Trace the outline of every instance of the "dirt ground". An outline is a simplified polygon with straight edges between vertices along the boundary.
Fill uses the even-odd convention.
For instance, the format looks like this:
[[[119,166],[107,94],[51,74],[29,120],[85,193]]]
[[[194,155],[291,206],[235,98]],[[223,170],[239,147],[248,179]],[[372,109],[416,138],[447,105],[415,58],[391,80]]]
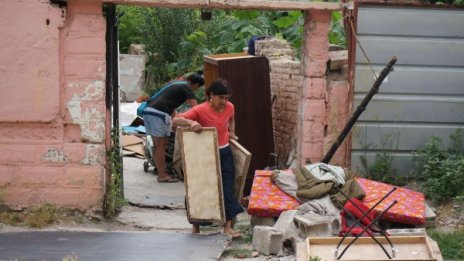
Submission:
[[[37,230],[48,231],[91,231],[95,232],[108,231],[150,231],[154,233],[160,232],[191,233],[191,225],[187,222],[186,212],[183,204],[184,196],[184,183],[162,184],[156,182],[154,173],[152,168],[147,172],[143,171],[143,160],[135,158],[124,158],[124,172],[125,196],[128,204],[122,208],[119,214],[113,220],[104,220],[100,214],[73,211],[60,215],[54,222],[42,228],[33,228],[25,226],[12,226],[0,222],[0,232],[31,231]],[[280,256],[264,256],[253,250],[251,245],[250,216],[243,212],[238,217],[236,228],[242,232],[242,238],[235,240],[230,240],[229,245],[225,250],[220,260],[295,260],[295,255],[286,251]],[[464,203],[455,201],[445,205],[436,206],[435,211],[437,215],[436,222],[438,228],[447,231],[455,229],[464,229]],[[202,234],[220,233],[223,228],[219,225],[202,229]]]

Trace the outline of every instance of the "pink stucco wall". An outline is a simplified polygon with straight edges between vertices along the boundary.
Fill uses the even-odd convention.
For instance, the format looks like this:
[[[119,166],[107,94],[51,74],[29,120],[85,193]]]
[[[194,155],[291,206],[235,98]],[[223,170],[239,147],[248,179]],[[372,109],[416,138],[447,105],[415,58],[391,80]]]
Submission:
[[[345,81],[336,82],[328,80],[327,73],[327,67],[329,47],[328,34],[330,28],[331,12],[325,11],[305,11],[304,37],[302,61],[302,73],[304,77],[303,81],[297,127],[297,158],[300,164],[319,162],[328,150],[344,126],[348,119],[350,107],[349,99],[349,84]],[[349,166],[349,152],[346,145],[348,141],[346,139],[332,159],[331,164],[343,166]]]
[[[47,1],[35,0],[3,1],[0,10],[0,38],[0,103],[2,107],[0,112],[0,204],[17,210],[47,202],[58,206],[88,210],[102,210],[105,188],[105,132],[106,113],[105,100],[105,21],[102,14],[101,0],[68,0],[66,7],[61,8]],[[301,163],[307,160],[316,162],[320,160],[335,135],[348,112],[346,95],[349,89],[347,84],[327,81],[328,42],[327,37],[330,21],[330,11],[306,11],[304,50],[301,73],[303,77],[301,95],[297,117],[297,157]],[[338,150],[334,162],[346,162],[347,155],[345,147]]]
[[[25,0],[23,1],[3,1],[0,10],[0,38],[0,102],[1,106],[0,117],[0,204],[16,209],[37,205],[46,202],[62,207],[100,210],[102,206],[104,191],[105,161],[105,22],[101,10],[101,1],[67,1],[67,7],[60,8],[47,1]]]

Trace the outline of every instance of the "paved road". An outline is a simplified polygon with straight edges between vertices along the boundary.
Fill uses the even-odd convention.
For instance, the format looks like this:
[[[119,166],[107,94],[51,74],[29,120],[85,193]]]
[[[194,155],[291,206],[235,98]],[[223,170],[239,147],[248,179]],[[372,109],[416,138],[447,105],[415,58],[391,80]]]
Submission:
[[[211,235],[197,235],[181,233],[126,232],[17,232],[0,234],[0,260],[50,260],[89,261],[93,260],[132,261],[137,260],[184,261],[195,261],[216,260],[226,246],[226,237],[219,234]]]
[[[196,235],[190,234],[191,226],[187,220],[184,202],[185,192],[184,183],[158,183],[151,167],[148,173],[143,172],[143,160],[135,158],[124,157],[124,182],[125,198],[131,205],[123,207],[121,212],[115,219],[121,223],[134,225],[134,226],[151,230],[146,232],[112,232],[92,231],[88,232],[78,231],[44,231],[10,232],[0,233],[0,260],[46,260],[69,261],[108,260],[117,261],[130,260],[191,261],[216,260],[227,245],[227,238],[220,234]]]

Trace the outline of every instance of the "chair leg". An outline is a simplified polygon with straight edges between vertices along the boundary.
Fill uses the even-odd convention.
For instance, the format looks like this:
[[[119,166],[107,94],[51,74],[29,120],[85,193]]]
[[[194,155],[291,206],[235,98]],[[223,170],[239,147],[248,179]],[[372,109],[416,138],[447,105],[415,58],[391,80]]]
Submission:
[[[345,194],[340,190],[339,191],[347,200],[351,202],[353,206],[357,208],[360,212],[364,212],[362,216],[358,219],[354,217],[351,213],[344,208],[344,206],[341,206],[355,221],[359,226],[363,227],[363,231],[354,238],[345,248],[339,256],[337,256],[339,248],[345,239],[356,225],[354,223],[345,234],[338,244],[335,251],[335,257],[337,260],[341,258],[348,248],[365,232],[375,224],[381,235],[385,237],[390,246],[392,250],[392,256],[395,257],[394,247],[392,243],[388,237],[386,232],[379,226],[375,223],[392,207],[398,202],[396,200],[381,213],[373,220],[368,216],[369,213],[397,189],[397,187],[395,187],[390,191],[383,197],[374,205],[365,212]],[[371,233],[367,232],[367,233],[382,249],[388,257],[389,259],[393,259],[388,253],[383,246]],[[367,226],[364,225],[359,221],[364,219],[362,218],[366,218],[369,220],[370,224]]]

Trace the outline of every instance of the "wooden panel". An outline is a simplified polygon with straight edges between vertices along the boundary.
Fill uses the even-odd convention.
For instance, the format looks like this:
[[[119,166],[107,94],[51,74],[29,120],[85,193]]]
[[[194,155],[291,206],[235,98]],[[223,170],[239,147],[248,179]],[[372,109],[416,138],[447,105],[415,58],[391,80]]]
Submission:
[[[205,89],[205,98],[207,101],[208,97],[206,97],[206,88],[210,85],[212,81],[219,78],[219,73],[217,65],[216,65],[212,63],[206,63],[205,61],[204,66],[204,75],[205,85],[204,83]]]
[[[394,260],[416,260],[433,261],[437,260],[436,256],[438,251],[432,249],[426,236],[393,236],[389,237],[395,249],[395,256]],[[361,237],[353,243],[339,260],[348,260],[352,261],[356,260],[379,261],[383,261],[390,260],[377,243],[369,237]],[[307,256],[312,257],[319,257],[323,260],[336,260],[335,255],[336,246],[340,241],[341,238],[335,237],[310,237],[306,239],[307,252]],[[382,244],[390,255],[392,255],[392,250],[384,237],[377,237],[378,241]],[[339,248],[338,256],[346,246],[355,238],[348,237]]]
[[[235,106],[236,135],[240,138],[240,142],[253,156],[250,163],[250,167],[247,176],[244,189],[244,195],[249,195],[255,170],[262,169],[269,165],[269,155],[274,152],[271,99],[269,71],[269,63],[266,57],[237,54],[237,58],[231,57],[216,59],[213,57],[205,58],[205,69],[209,66],[217,66],[218,76],[216,77],[225,79],[231,83],[232,93],[230,100]],[[205,80],[208,76],[209,70],[205,70]],[[210,61],[214,59],[214,64]]]
[[[204,128],[199,134],[189,129],[185,129],[179,128],[180,140],[180,144],[182,152],[182,158],[184,174],[184,180],[186,188],[186,195],[187,213],[189,221],[206,222],[225,222],[225,218],[223,198],[222,183],[220,168],[219,153],[217,141],[217,133],[215,128]]]
[[[249,169],[250,162],[252,157],[252,154],[242,146],[235,140],[230,140],[230,144],[234,159],[235,175],[234,192],[238,201],[240,202],[243,195],[243,190],[245,185],[247,173]]]

